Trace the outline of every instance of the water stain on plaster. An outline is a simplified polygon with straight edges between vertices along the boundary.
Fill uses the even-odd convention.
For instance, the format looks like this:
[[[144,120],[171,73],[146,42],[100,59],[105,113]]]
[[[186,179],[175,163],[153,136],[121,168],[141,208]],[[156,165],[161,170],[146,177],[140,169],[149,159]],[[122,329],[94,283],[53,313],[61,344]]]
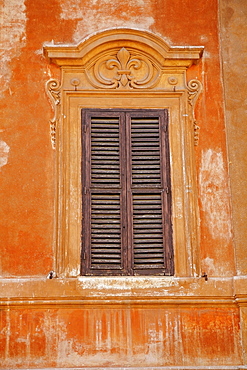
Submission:
[[[6,143],[6,142],[0,140],[0,168],[7,164],[8,161],[8,157],[10,148]]]
[[[205,217],[207,224],[209,230],[213,239],[220,239],[226,241],[231,238],[230,208],[229,201],[229,197],[227,180],[224,167],[223,154],[219,150],[218,152],[211,149],[209,149],[203,152],[202,156],[199,179],[200,189],[200,197],[202,205],[202,209],[205,213]]]
[[[100,30],[115,27],[123,27],[149,29],[154,22],[153,17],[149,15],[152,14],[152,1],[150,0],[142,1],[144,0],[124,0],[120,2],[109,0],[95,0],[91,1],[86,4],[81,1],[75,0],[65,1],[67,0],[61,0],[61,7],[62,11],[60,15],[61,19],[77,19],[78,21],[76,29],[73,37],[75,42],[79,42],[85,35],[96,32]]]
[[[194,311],[190,309],[174,309],[157,306],[155,308],[145,307],[104,307],[92,307],[88,308],[78,308],[33,309],[27,308],[23,311],[19,309],[3,310],[0,314],[1,333],[5,335],[0,347],[1,364],[5,369],[20,368],[45,368],[95,366],[101,365],[106,367],[113,366],[170,366],[174,364],[191,366],[191,358],[194,366],[211,364],[212,359],[216,358],[223,364],[239,363],[239,337],[238,314],[236,308],[223,308],[219,311],[213,308],[198,308]],[[191,343],[199,343],[195,346],[191,346]],[[201,337],[201,342],[197,339]]]
[[[0,19],[1,30],[0,37],[0,60],[1,58],[0,67],[0,94],[7,90],[9,86],[11,78],[11,69],[9,65],[12,59],[17,57],[20,55],[21,49],[25,46],[26,42],[26,37],[25,33],[26,29],[26,25],[25,0],[5,0],[2,9]]]
[[[97,309],[73,310],[57,318],[59,337],[57,343],[57,366],[97,366],[100,362],[101,366],[119,366],[120,362],[124,366],[136,365],[143,366],[159,366],[170,365],[180,360],[185,366],[189,364],[191,354],[197,366],[202,360],[204,364],[209,351],[213,357],[219,356],[224,362],[224,356],[236,356],[238,352],[237,329],[234,324],[235,315],[233,311],[222,312],[221,316],[216,317],[214,311],[199,310],[193,313],[178,310],[160,309],[126,309],[103,308]],[[202,338],[202,345],[194,347],[190,343],[198,341],[198,337]],[[186,328],[183,333],[181,327]],[[221,343],[216,347],[214,343]],[[219,340],[223,337],[224,341]]]

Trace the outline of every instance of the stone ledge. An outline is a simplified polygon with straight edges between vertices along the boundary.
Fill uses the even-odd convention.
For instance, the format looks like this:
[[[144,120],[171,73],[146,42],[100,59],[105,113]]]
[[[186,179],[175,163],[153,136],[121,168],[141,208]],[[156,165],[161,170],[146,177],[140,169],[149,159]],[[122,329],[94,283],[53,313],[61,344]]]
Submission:
[[[236,370],[247,369],[247,366],[243,365],[237,366],[226,366],[222,365],[224,366],[181,366],[149,367],[83,367],[77,368],[79,367],[65,368],[44,368],[34,369],[37,370]],[[34,370],[32,369],[27,368],[25,369],[21,369],[24,370]]]
[[[18,306],[37,307],[46,306],[53,307],[57,305],[61,307],[75,306],[98,305],[107,304],[112,306],[117,305],[164,305],[168,306],[181,305],[185,306],[198,305],[204,306],[207,305],[232,305],[236,304],[243,305],[247,305],[247,277],[232,277],[234,278],[208,277],[207,281],[202,277],[192,278],[160,277],[96,277],[58,278],[48,279],[44,277],[28,278],[12,278],[0,279],[0,305],[3,307],[13,307]]]

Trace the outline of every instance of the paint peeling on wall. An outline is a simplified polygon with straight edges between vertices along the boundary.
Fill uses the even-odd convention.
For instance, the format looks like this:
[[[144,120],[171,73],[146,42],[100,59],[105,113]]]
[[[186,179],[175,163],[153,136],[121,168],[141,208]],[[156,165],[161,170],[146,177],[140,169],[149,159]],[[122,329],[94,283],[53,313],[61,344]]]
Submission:
[[[10,148],[5,142],[0,140],[0,168],[7,164],[8,160],[8,157]]]
[[[236,308],[226,308],[219,311],[215,309],[199,309],[195,311],[157,307],[151,309],[146,307],[138,308],[95,307],[95,309],[88,308],[53,310],[33,310],[27,309],[24,313],[18,310],[4,311],[0,312],[0,321],[6,338],[1,342],[0,351],[1,359],[5,358],[4,369],[17,368],[41,368],[96,366],[103,366],[107,368],[113,366],[136,366],[140,367],[181,365],[188,366],[210,365],[212,359],[223,365],[240,364],[239,347],[239,327],[237,323],[238,317]],[[197,343],[193,347],[190,343]]]
[[[203,152],[202,156],[199,179],[200,189],[200,196],[202,205],[202,209],[205,213],[206,222],[211,235],[215,239],[221,239],[225,241],[231,239],[231,227],[229,213],[230,215],[229,196],[227,186],[222,152],[218,152],[208,149]]]
[[[108,0],[94,0],[89,3],[87,7],[83,6],[81,1],[74,0],[68,1],[62,0],[61,5],[62,11],[60,15],[62,19],[78,19],[78,23],[74,35],[74,41],[78,42],[86,35],[104,29],[115,27],[129,27],[147,29],[154,23],[154,18],[149,14],[152,14],[152,1],[150,0],[142,1],[144,0],[129,0],[131,1],[124,0],[121,2],[116,2]]]
[[[13,58],[15,58],[19,56],[21,48],[25,46],[26,40],[25,32],[26,26],[25,0],[5,0],[0,15],[1,32],[0,33],[0,95],[9,88],[10,81],[11,77],[11,70],[9,64]]]
[[[214,275],[216,270],[216,267],[214,261],[215,263],[214,259],[210,258],[211,257],[206,257],[206,258],[202,260],[202,266],[205,271],[210,275]],[[224,272],[224,269],[221,269],[221,273],[223,276]]]

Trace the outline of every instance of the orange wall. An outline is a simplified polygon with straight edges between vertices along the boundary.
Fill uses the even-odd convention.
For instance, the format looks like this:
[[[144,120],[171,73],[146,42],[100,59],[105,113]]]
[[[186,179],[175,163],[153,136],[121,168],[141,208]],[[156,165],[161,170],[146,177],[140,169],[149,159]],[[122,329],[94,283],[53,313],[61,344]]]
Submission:
[[[156,307],[129,308],[125,306],[115,307],[103,307],[94,308],[48,309],[46,311],[38,309],[33,310],[27,309],[22,310],[14,309],[9,312],[2,312],[1,321],[10,335],[0,337],[0,359],[4,358],[7,350],[9,355],[1,368],[42,367],[104,366],[134,366],[138,367],[149,366],[209,366],[216,363],[225,366],[236,365],[240,363],[241,359],[239,340],[238,314],[236,309],[221,310],[216,308],[212,309],[187,309]]]
[[[247,185],[238,183],[239,171],[243,174],[246,170],[246,143],[241,141],[242,131],[236,136],[235,127],[240,125],[233,116],[240,113],[241,127],[245,124],[243,111],[237,110],[233,101],[235,94],[230,72],[225,68],[222,73],[222,64],[231,62],[231,51],[240,56],[235,59],[239,67],[236,78],[241,80],[241,51],[236,37],[228,40],[228,24],[238,31],[236,14],[242,14],[242,6],[247,13],[247,5],[242,1],[234,0],[220,1],[220,12],[217,0],[124,0],[120,1],[104,0],[14,0],[3,3],[0,48],[3,52],[0,94],[0,175],[1,179],[0,206],[0,265],[1,285],[10,280],[14,283],[9,293],[4,290],[1,296],[4,309],[1,313],[0,328],[0,368],[18,367],[87,366],[131,366],[206,365],[235,366],[243,364],[240,336],[240,327],[245,328],[246,316],[244,309],[241,314],[244,319],[241,324],[239,307],[234,300],[234,291],[228,294],[229,304],[218,302],[219,306],[192,306],[188,303],[182,307],[158,306],[137,308],[134,304],[127,306],[99,306],[76,307],[63,305],[63,308],[44,306],[29,308],[29,303],[36,292],[29,288],[25,303],[7,309],[6,297],[18,296],[19,287],[27,281],[35,277],[43,282],[48,272],[53,269],[54,255],[53,242],[55,213],[54,208],[55,186],[55,151],[50,147],[49,122],[53,113],[44,88],[45,83],[50,77],[59,78],[59,69],[51,64],[42,55],[43,42],[66,43],[75,43],[94,32],[113,27],[131,27],[148,30],[160,35],[172,45],[204,45],[205,50],[202,62],[188,71],[188,78],[197,78],[203,82],[203,93],[200,97],[196,109],[196,115],[200,130],[199,145],[195,148],[200,214],[200,254],[202,270],[207,272],[209,278],[226,278],[233,279],[236,270],[234,252],[237,256],[238,275],[246,274],[246,251],[243,246],[246,242],[246,227],[243,221]],[[231,170],[233,195],[233,225],[232,222],[225,121],[226,117],[231,160],[239,167]],[[244,306],[247,302],[245,282],[239,284]],[[240,85],[240,106],[246,89]],[[229,17],[229,8],[234,10],[235,18]],[[245,342],[247,344],[247,331],[243,331]],[[70,297],[70,293],[67,289],[63,297]],[[242,212],[238,218],[238,206]],[[97,331],[99,324],[104,328]],[[226,102],[227,118],[224,111]]]
[[[227,0],[221,2],[221,38],[223,62],[223,71],[225,94],[226,120],[227,136],[229,155],[229,167],[231,179],[234,235],[235,239],[236,257],[236,267],[238,275],[247,275],[247,248],[246,241],[247,235],[246,220],[247,198],[247,182],[246,178],[247,160],[247,134],[246,117],[247,103],[246,99],[247,87],[247,79],[242,77],[247,75],[247,67],[245,61],[247,57],[246,32],[247,32],[247,4],[242,1]]]
[[[11,33],[13,42],[5,52],[7,61],[5,66],[4,85],[1,107],[2,114],[1,139],[9,148],[7,164],[1,167],[2,181],[1,204],[2,249],[2,267],[2,276],[45,275],[52,269],[55,171],[54,166],[55,156],[50,144],[49,133],[49,120],[52,116],[50,105],[44,90],[44,84],[50,75],[54,76],[58,74],[42,56],[42,46],[45,41],[60,43],[72,43],[94,31],[104,28],[126,24],[126,20],[134,27],[149,25],[149,29],[163,36],[175,45],[205,45],[204,61],[190,73],[195,77],[202,78],[204,93],[198,105],[197,115],[200,126],[200,144],[196,150],[199,192],[201,209],[201,253],[203,268],[211,275],[232,275],[235,269],[234,264],[231,228],[224,119],[223,112],[223,98],[220,65],[217,5],[215,0],[200,0],[195,3],[189,0],[178,2],[148,0],[143,6],[143,1],[121,2],[121,5],[108,1],[73,1],[74,7],[67,1],[51,1],[44,7],[42,1],[36,1],[25,1],[23,8],[23,25],[18,27],[15,6],[6,5],[10,20],[2,25],[5,34]],[[88,16],[90,20],[90,29],[86,28],[87,21],[83,18]],[[14,32],[21,28],[22,32],[17,36]]]

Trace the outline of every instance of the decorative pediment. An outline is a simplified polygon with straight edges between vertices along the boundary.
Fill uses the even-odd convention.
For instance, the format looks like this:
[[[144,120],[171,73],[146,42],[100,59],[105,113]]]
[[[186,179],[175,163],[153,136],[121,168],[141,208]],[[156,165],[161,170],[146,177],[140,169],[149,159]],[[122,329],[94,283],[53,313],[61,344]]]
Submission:
[[[53,148],[55,147],[56,131],[59,117],[63,91],[72,91],[78,95],[84,92],[94,91],[105,94],[107,90],[110,94],[115,91],[128,94],[133,92],[170,93],[175,94],[180,92],[186,95],[190,111],[188,113],[194,126],[194,142],[198,144],[198,125],[194,116],[194,106],[202,87],[198,80],[192,80],[187,83],[186,71],[192,64],[196,64],[201,58],[203,51],[203,46],[171,46],[162,38],[149,32],[130,29],[112,29],[95,34],[76,45],[44,45],[44,53],[50,61],[60,66],[62,74],[61,82],[53,79],[47,82],[46,86],[48,94],[52,101],[55,113],[51,122],[51,136]]]
[[[138,89],[177,90],[186,88],[186,79],[185,72],[192,64],[196,64],[201,57],[203,50],[203,46],[170,46],[162,38],[149,32],[129,29],[115,29],[101,32],[92,36],[76,45],[44,45],[44,54],[54,63],[62,67],[62,89],[85,90],[92,89],[128,90],[133,91]]]
[[[201,58],[203,51],[203,46],[171,46],[162,38],[147,31],[143,31],[123,28],[124,29],[112,29],[97,33],[75,45],[44,45],[44,54],[54,63],[61,66],[79,66],[84,67],[91,58],[102,53],[109,53],[110,50],[118,49],[119,50],[123,47],[127,49],[131,48],[137,51],[141,51],[155,59],[160,63],[161,67],[170,66],[179,66],[188,67],[197,62]]]

